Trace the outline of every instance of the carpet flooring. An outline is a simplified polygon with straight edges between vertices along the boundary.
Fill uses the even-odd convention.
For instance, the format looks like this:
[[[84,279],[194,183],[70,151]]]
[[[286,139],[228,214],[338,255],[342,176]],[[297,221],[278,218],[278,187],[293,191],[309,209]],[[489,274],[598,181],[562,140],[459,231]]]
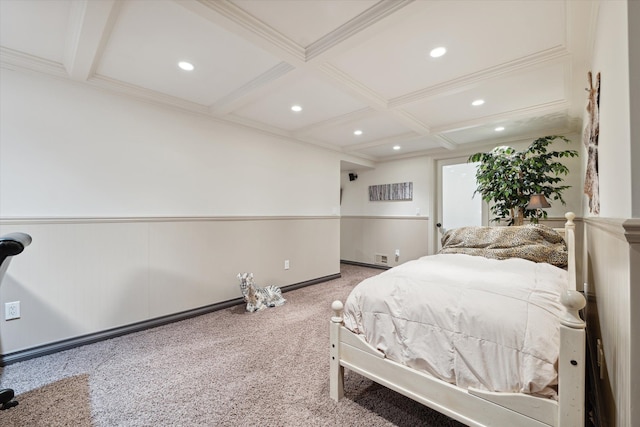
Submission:
[[[0,425],[4,427],[51,426],[349,426],[457,427],[461,424],[348,370],[345,376],[345,398],[336,403],[329,398],[328,383],[329,361],[328,351],[330,304],[335,299],[345,300],[351,289],[364,278],[380,273],[377,269],[342,264],[341,278],[287,292],[285,305],[253,313],[246,313],[243,306],[236,306],[186,320],[10,365],[0,371],[1,385],[15,389],[19,406],[0,412]]]

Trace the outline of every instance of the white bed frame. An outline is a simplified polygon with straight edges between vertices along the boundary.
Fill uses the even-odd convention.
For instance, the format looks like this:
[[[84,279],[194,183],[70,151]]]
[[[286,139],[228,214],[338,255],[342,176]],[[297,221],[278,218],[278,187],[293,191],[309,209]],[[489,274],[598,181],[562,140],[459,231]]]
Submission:
[[[560,351],[558,363],[558,401],[519,393],[498,393],[472,389],[463,389],[385,358],[383,354],[365,342],[363,338],[344,327],[342,315],[343,305],[339,300],[332,303],[334,314],[330,322],[330,397],[337,401],[344,396],[344,368],[347,368],[469,426],[516,426],[520,427],[537,426],[569,427],[584,426],[585,366],[585,324],[578,313],[587,303],[582,294],[576,291],[575,248],[575,215],[570,212],[565,215],[567,220],[563,232],[569,251],[569,289],[560,299],[566,310],[560,326]]]

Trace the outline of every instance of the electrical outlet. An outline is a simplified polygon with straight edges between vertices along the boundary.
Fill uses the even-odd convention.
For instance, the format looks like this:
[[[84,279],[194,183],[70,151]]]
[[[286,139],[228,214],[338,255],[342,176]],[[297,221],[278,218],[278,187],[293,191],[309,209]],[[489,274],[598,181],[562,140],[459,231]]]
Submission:
[[[5,303],[5,320],[10,320],[20,318],[20,301],[15,301],[13,302],[9,302]]]
[[[400,251],[401,250],[397,249],[395,251],[395,256],[396,258],[400,257]]]
[[[289,260],[285,260],[284,263],[284,269],[287,270],[291,267],[290,266]]]

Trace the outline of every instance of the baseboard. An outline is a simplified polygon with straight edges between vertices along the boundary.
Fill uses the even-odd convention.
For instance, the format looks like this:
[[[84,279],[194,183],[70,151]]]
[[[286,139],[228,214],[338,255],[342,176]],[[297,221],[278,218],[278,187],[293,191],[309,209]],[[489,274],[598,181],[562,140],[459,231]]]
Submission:
[[[387,270],[393,267],[388,266],[384,266],[376,264],[371,264],[353,261],[345,260],[340,260],[340,263],[344,264],[360,266],[365,267],[374,268],[383,270]]]
[[[19,351],[0,356],[0,367],[63,351],[117,337],[188,319],[245,303],[242,297],[230,300],[221,302],[185,311],[111,329],[72,338]],[[340,278],[341,274],[338,273],[282,287],[281,291],[286,292],[335,279]]]
[[[284,292],[286,292],[302,288],[308,286],[336,279],[341,278],[341,273],[336,273],[331,275],[325,276],[307,281],[285,286],[280,289]]]

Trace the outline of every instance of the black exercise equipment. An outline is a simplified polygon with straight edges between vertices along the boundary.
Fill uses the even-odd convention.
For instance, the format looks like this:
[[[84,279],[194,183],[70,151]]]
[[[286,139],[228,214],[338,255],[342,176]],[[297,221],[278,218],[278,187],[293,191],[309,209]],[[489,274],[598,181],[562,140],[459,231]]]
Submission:
[[[7,270],[12,257],[22,252],[26,246],[30,244],[32,240],[30,235],[24,233],[14,232],[0,237],[0,285]],[[15,394],[12,389],[6,388],[8,389],[0,389],[0,410],[5,410],[18,405],[17,401],[13,400]]]

